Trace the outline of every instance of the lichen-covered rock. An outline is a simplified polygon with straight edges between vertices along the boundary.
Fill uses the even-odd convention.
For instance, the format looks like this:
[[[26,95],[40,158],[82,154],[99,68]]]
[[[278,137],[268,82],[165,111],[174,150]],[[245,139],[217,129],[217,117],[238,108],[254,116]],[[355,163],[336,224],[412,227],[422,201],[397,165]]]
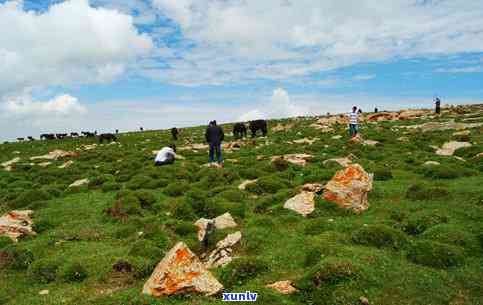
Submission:
[[[32,210],[14,210],[5,214],[0,217],[0,236],[6,236],[10,237],[14,242],[18,241],[18,237],[25,235],[36,235],[32,228],[33,222],[30,216],[33,212]]]
[[[444,143],[442,147],[438,149],[437,148],[436,154],[443,156],[452,156],[456,150],[460,149],[461,148],[471,147],[473,145],[472,144],[468,142],[464,142],[453,141],[445,143]]]
[[[294,293],[298,291],[295,287],[292,286],[292,282],[288,280],[283,280],[285,281],[280,281],[270,284],[266,285],[266,287],[271,288],[277,291],[282,294],[287,295]]]
[[[142,292],[155,297],[167,296],[176,294],[191,293],[201,293],[208,296],[217,293],[224,288],[218,281],[207,269],[199,259],[183,242],[179,242],[170,250],[157,266],[150,277],[144,285]]]
[[[241,241],[242,235],[240,231],[228,235],[222,240],[217,243],[215,250],[212,251],[206,260],[205,265],[208,269],[220,267],[227,265],[228,263],[232,261],[233,247]]]
[[[304,216],[304,217],[309,214],[313,212],[315,208],[315,193],[313,192],[308,192],[304,191],[299,194],[287,200],[284,205],[284,208],[292,210]]]
[[[325,185],[323,195],[324,199],[335,203],[342,208],[351,210],[356,213],[360,213],[368,208],[367,194],[372,190],[373,174],[369,174],[358,164],[350,164],[345,169],[338,171],[330,181]]]

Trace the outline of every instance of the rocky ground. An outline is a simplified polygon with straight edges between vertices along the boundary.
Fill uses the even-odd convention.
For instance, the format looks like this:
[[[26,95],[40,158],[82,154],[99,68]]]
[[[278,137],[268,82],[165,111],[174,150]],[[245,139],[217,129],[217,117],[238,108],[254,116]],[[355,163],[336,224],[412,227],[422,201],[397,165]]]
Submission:
[[[344,117],[334,116],[288,119],[269,122],[269,137],[236,141],[229,135],[224,146],[225,168],[207,167],[207,147],[203,143],[204,127],[184,128],[177,143],[180,156],[174,165],[159,167],[153,165],[154,153],[171,142],[169,131],[151,131],[120,134],[118,143],[100,145],[89,139],[0,144],[0,304],[222,304],[222,292],[257,292],[259,304],[483,304],[483,105],[445,107],[440,117],[425,109],[365,114],[360,137],[349,139]],[[226,131],[231,131],[231,125],[224,125]]]

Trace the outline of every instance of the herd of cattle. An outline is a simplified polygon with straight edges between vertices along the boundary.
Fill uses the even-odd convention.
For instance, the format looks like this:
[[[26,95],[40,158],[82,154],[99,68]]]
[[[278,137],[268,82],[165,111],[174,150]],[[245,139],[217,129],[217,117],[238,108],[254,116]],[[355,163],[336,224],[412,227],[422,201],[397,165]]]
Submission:
[[[82,131],[80,134],[76,132],[66,133],[46,133],[40,135],[40,140],[53,140],[57,139],[60,140],[64,139],[83,138],[93,138],[98,137],[100,144],[105,140],[108,141],[117,141],[117,137],[111,133],[106,133],[98,135],[96,130],[95,132]],[[266,120],[255,120],[249,122],[248,130],[250,128],[252,138],[256,136],[257,131],[261,131],[262,135],[266,136],[268,131],[267,122]],[[233,127],[233,135],[237,138],[242,138],[247,136],[247,126],[243,123],[235,123]],[[177,128],[171,128],[171,134],[174,140],[178,140],[178,134],[179,132]],[[32,141],[36,140],[32,136],[28,136],[26,140]],[[17,141],[25,141],[25,138],[17,138]],[[145,130],[140,126],[140,132]],[[119,132],[116,128],[116,134]]]

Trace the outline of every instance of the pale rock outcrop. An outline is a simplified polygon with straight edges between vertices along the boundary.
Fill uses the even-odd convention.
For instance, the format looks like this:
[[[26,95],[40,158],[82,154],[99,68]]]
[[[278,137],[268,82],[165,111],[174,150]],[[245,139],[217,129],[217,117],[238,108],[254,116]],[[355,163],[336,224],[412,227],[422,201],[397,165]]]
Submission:
[[[36,235],[32,228],[33,222],[30,216],[33,212],[32,210],[14,210],[5,214],[0,217],[0,236],[6,236],[17,242],[19,237],[23,235]]]
[[[80,179],[76,181],[69,185],[69,188],[83,186],[83,185],[87,185],[89,183],[89,179],[85,178],[86,179]]]
[[[344,167],[346,167],[350,164],[357,158],[355,155],[351,154],[350,153],[347,157],[335,158],[324,160],[322,163],[325,165],[330,162],[335,162]]]
[[[43,162],[36,164],[41,167],[46,167],[52,163],[50,162]]]
[[[466,136],[471,134],[471,131],[467,130],[463,130],[463,131],[456,132],[451,135],[455,136]]]
[[[362,143],[363,145],[374,146],[380,143],[380,142],[373,140],[364,140]]]
[[[301,166],[305,166],[307,162],[311,160],[314,156],[307,154],[286,154],[288,155],[278,156],[273,156],[271,159],[272,162],[277,161],[275,160],[283,159],[293,164]]]
[[[243,190],[245,190],[247,185],[252,184],[250,183],[254,183],[258,180],[256,179],[252,180],[246,180],[239,185],[238,188],[238,189]]]
[[[200,218],[200,219],[195,222],[195,226],[199,227],[198,228],[198,240],[200,241],[204,240],[206,233],[206,231],[209,225],[212,224],[214,229],[223,229],[236,227],[237,225],[230,213],[227,212],[213,219]]]
[[[7,161],[1,164],[3,168],[7,171],[11,171],[13,166],[14,166],[14,164],[19,162],[22,159],[19,157],[17,157],[9,161]]]
[[[358,164],[350,164],[344,169],[338,171],[330,181],[325,185],[323,195],[324,199],[336,203],[340,208],[349,209],[356,213],[360,213],[368,209],[369,204],[367,199],[368,193],[372,190],[373,174],[369,174]]]
[[[315,208],[315,193],[313,192],[302,191],[301,193],[287,200],[284,205],[284,208],[292,210],[299,214],[303,215],[304,217],[313,212]]]
[[[422,165],[427,166],[435,166],[440,165],[440,163],[436,161],[427,161]]]
[[[210,254],[206,260],[205,264],[206,268],[210,269],[219,267],[223,267],[232,261],[233,247],[240,243],[242,236],[241,231],[236,232],[228,235],[222,240],[217,243],[216,247]]]
[[[185,293],[200,293],[208,296],[213,295],[219,292],[223,289],[223,285],[209,272],[205,266],[193,252],[182,242],[178,242],[165,256],[156,267],[151,276],[144,285],[142,292],[155,297],[159,297]]]
[[[200,143],[194,143],[186,146],[180,147],[179,150],[204,150],[209,148],[209,145]]]
[[[333,138],[331,139],[337,140],[342,138],[342,135],[336,135],[330,138]]]
[[[306,144],[311,145],[320,139],[318,138],[309,139],[307,138],[302,138],[304,139],[299,139],[291,141],[290,141],[287,143],[294,144]]]
[[[75,161],[70,160],[68,161],[67,161],[63,164],[59,166],[57,167],[61,169],[62,169],[70,167],[74,162]]]
[[[434,131],[451,130],[449,129],[461,130],[479,127],[483,125],[483,123],[455,123],[454,121],[451,121],[447,122],[430,122],[422,124],[417,125],[413,125],[405,126],[407,125],[399,126],[397,127],[399,128],[414,129],[420,129],[424,132]]]
[[[280,281],[270,284],[266,285],[266,287],[271,288],[277,291],[282,294],[287,295],[294,293],[298,291],[295,287],[293,287],[292,282],[288,280],[283,280],[285,281]]]
[[[53,160],[58,160],[59,158],[70,157],[78,157],[79,155],[79,153],[78,152],[74,152],[61,150],[54,150],[45,155],[31,157],[30,160],[42,159]]]
[[[323,189],[323,185],[319,183],[307,183],[302,186],[302,190],[308,192],[318,193],[319,192]]]
[[[444,143],[442,147],[438,149],[437,149],[436,153],[437,155],[446,156],[452,156],[457,149],[471,147],[472,145],[471,143],[465,142],[452,141],[450,142]]]

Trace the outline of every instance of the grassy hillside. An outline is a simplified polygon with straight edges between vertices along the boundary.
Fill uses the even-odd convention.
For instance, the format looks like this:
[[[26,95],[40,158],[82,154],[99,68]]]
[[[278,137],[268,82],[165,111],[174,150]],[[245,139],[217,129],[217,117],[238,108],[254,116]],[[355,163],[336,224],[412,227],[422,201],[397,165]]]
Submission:
[[[335,125],[335,132],[323,133],[309,126],[318,118],[306,118],[270,121],[269,126],[295,124],[288,131],[270,132],[268,137],[247,140],[241,149],[225,154],[225,169],[201,167],[208,159],[206,150],[178,152],[186,159],[169,166],[155,167],[152,152],[171,142],[169,131],[149,131],[119,135],[120,145],[103,145],[86,151],[80,146],[96,141],[88,139],[41,141],[0,145],[0,163],[19,157],[20,161],[10,173],[0,168],[0,215],[13,209],[32,209],[37,236],[23,238],[16,245],[0,237],[0,304],[222,304],[221,297],[205,297],[193,294],[157,299],[141,295],[141,288],[155,266],[176,242],[183,241],[196,253],[202,254],[193,223],[201,217],[212,218],[228,211],[233,215],[243,235],[241,246],[235,250],[236,259],[227,266],[213,271],[216,278],[230,291],[243,292],[247,290],[259,293],[258,304],[358,304],[361,296],[367,297],[371,304],[483,304],[483,157],[474,157],[483,151],[483,127],[470,129],[470,136],[453,135],[455,130],[428,132],[393,128],[400,125],[420,124],[429,121],[483,122],[483,108],[467,106],[456,111],[445,112],[440,118],[382,122],[362,125],[363,138],[381,142],[375,146],[349,144],[346,126]],[[315,211],[306,218],[282,207],[283,203],[296,194],[305,182],[325,183],[342,167],[332,162],[323,164],[323,160],[350,155],[367,171],[375,174],[374,188],[369,195],[369,209],[358,216],[318,197]],[[30,164],[29,157],[45,154],[55,149],[81,152],[71,167],[57,168],[67,160],[58,160],[45,167]],[[315,156],[304,168],[291,164],[272,164],[269,159],[257,160],[257,155],[270,156],[290,153],[306,153]],[[463,140],[473,143],[472,147],[457,150],[455,156],[437,156],[434,147],[451,140]],[[203,143],[204,127],[184,128],[177,143],[178,149],[189,139],[196,143]],[[292,280],[300,292],[286,296],[264,286],[279,280]],[[119,272],[113,266],[122,260],[133,268],[129,272]],[[89,186],[67,188],[72,182],[89,177]],[[320,138],[312,144],[287,144],[289,140]],[[238,185],[248,179],[259,179],[245,191],[238,190]],[[211,247],[234,228],[215,232]],[[438,161],[440,165],[424,166],[425,161]],[[47,295],[38,295],[44,289],[50,290]],[[224,125],[225,131],[231,131],[231,125]]]

